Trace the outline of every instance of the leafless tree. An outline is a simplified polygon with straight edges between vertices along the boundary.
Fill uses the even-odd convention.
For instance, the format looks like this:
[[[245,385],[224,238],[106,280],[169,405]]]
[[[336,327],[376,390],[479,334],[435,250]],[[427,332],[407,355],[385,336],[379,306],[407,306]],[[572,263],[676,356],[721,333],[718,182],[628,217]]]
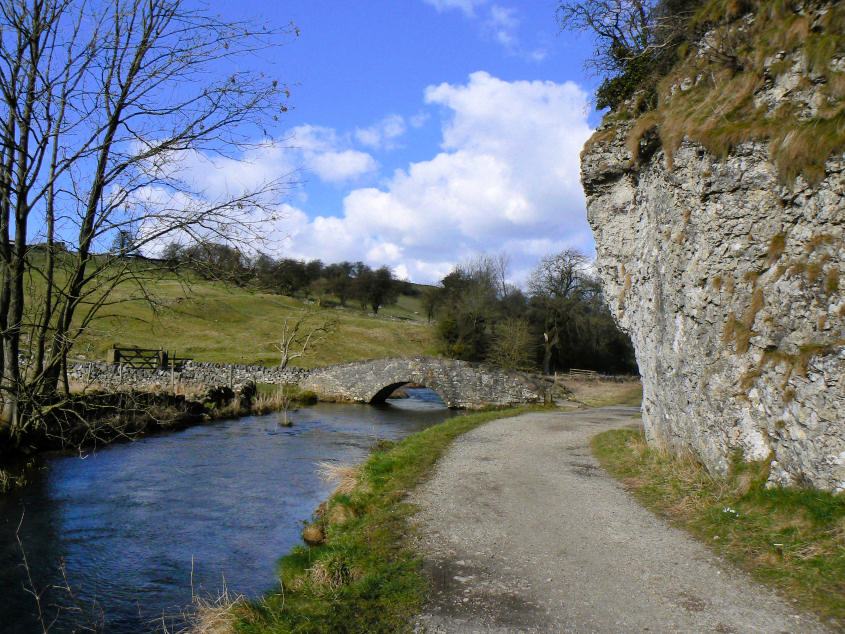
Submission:
[[[533,369],[532,359],[537,345],[531,341],[530,325],[527,319],[520,317],[509,317],[494,326],[491,344],[487,354],[487,362],[506,369],[525,371]]]
[[[596,36],[594,54],[588,61],[588,65],[601,74],[619,72],[626,61],[674,47],[684,32],[688,21],[694,11],[702,4],[701,0],[594,0],[587,2],[566,1],[560,4],[557,10],[557,19],[562,29],[591,32]]]
[[[228,22],[202,10],[183,6],[182,0],[0,0],[0,359],[0,426],[14,436],[41,420],[60,401],[57,389],[71,346],[121,289],[123,297],[149,297],[144,281],[151,262],[126,256],[164,242],[173,236],[229,239],[247,236],[256,219],[270,216],[286,185],[285,178],[236,187],[200,185],[193,180],[190,164],[241,154],[254,138],[267,139],[265,127],[283,111],[289,94],[277,79],[241,69],[241,61],[280,42],[294,27],[268,31],[248,23]],[[134,236],[131,241],[114,240],[122,231]]]
[[[280,342],[274,345],[276,349],[281,355],[279,369],[285,369],[292,360],[303,357],[308,350],[309,346],[315,343],[327,335],[334,328],[334,323],[328,319],[317,323],[312,322],[306,316],[295,319],[289,326],[288,319],[284,320]]]
[[[562,2],[557,9],[557,18],[562,29],[592,32],[595,36],[595,53],[587,62],[599,73],[614,72],[619,71],[620,55],[640,55],[649,48],[651,37],[652,15],[658,0],[598,0],[586,2]]]
[[[568,298],[583,288],[582,282],[585,276],[585,269],[589,261],[586,255],[576,249],[570,248],[553,255],[544,257],[538,267],[532,273],[528,282],[529,289],[532,295],[556,298]]]
[[[594,52],[586,61],[586,67],[605,79],[597,92],[597,105],[615,107],[620,100],[643,88],[653,88],[659,78],[665,74],[675,61],[677,46],[690,38],[688,26],[693,13],[703,4],[703,0],[604,0],[576,1],[568,0],[558,5],[557,18],[562,30],[590,32],[594,37]]]
[[[494,256],[493,257],[493,261],[500,293],[503,298],[509,293],[510,289],[507,279],[510,271],[511,257],[508,253],[502,251]]]

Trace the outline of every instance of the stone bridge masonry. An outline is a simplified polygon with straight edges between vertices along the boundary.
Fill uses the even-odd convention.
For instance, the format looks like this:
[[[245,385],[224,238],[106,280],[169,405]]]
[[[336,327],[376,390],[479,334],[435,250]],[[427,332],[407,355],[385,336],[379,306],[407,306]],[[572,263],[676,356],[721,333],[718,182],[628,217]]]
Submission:
[[[501,406],[539,402],[543,401],[545,385],[523,373],[505,371],[491,366],[449,359],[419,356],[386,358],[355,362],[314,369],[300,384],[301,388],[315,392],[321,399],[370,403],[382,402],[398,387],[407,383],[421,384],[436,392],[450,408],[478,409],[490,406]]]

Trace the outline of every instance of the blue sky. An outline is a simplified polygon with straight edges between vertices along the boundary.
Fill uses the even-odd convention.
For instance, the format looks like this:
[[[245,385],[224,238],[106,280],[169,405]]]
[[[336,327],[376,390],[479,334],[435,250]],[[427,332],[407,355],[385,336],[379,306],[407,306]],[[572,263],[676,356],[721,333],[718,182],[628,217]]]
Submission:
[[[265,249],[274,255],[326,261],[363,260],[372,265],[388,264],[399,275],[418,282],[436,282],[456,264],[476,254],[506,251],[511,257],[513,279],[522,281],[542,256],[572,245],[592,253],[593,244],[586,219],[578,172],[578,153],[598,119],[590,101],[596,80],[585,75],[582,62],[590,47],[587,39],[557,32],[554,2],[543,0],[369,0],[360,4],[321,0],[292,0],[282,3],[247,0],[213,5],[226,18],[251,17],[270,26],[295,22],[301,34],[273,52],[272,59],[254,59],[290,87],[292,108],[271,132],[284,147],[251,154],[248,168],[268,173],[295,170],[300,183],[284,204],[280,220],[268,229]]]

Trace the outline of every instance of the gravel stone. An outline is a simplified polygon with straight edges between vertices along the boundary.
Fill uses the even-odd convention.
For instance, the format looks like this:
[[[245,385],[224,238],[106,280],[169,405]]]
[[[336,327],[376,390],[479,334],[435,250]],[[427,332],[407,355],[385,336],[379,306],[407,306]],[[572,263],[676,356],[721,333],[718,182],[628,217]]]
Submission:
[[[419,507],[413,541],[423,556],[425,570],[433,582],[432,596],[414,625],[417,632],[822,632],[827,631],[815,616],[795,612],[790,604],[638,504],[617,481],[609,477],[590,454],[589,438],[604,430],[640,424],[632,419],[638,408],[612,407],[567,412],[535,413],[494,421],[459,437],[438,464],[434,476],[410,496]]]

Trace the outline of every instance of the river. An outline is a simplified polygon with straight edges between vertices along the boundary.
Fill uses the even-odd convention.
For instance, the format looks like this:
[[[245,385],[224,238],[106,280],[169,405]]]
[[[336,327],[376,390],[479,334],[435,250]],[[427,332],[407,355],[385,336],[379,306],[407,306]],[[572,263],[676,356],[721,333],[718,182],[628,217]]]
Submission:
[[[317,476],[315,464],[321,461],[361,462],[377,440],[395,440],[439,422],[452,414],[432,391],[408,389],[411,397],[381,406],[321,404],[292,413],[293,427],[279,426],[280,414],[224,421],[110,446],[83,457],[66,456],[47,459],[28,486],[0,499],[0,632],[41,632],[36,599],[28,590],[38,593],[47,626],[59,614],[51,632],[66,632],[96,623],[106,632],[172,631],[180,627],[180,616],[194,594],[214,597],[224,588],[253,598],[276,586],[275,561],[300,541],[301,526],[332,488]],[[24,566],[21,545],[28,565]]]

